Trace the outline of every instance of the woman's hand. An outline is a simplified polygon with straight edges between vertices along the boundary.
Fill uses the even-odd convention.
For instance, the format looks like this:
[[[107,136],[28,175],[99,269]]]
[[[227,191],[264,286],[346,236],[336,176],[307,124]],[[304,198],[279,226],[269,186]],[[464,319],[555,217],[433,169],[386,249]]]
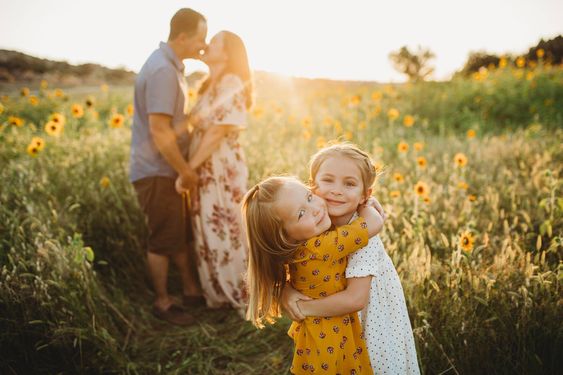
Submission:
[[[299,321],[304,320],[306,316],[302,313],[297,304],[298,301],[303,300],[310,300],[313,299],[301,293],[294,289],[291,285],[287,284],[282,291],[281,298],[281,302],[282,308],[284,312],[291,320],[295,321]]]

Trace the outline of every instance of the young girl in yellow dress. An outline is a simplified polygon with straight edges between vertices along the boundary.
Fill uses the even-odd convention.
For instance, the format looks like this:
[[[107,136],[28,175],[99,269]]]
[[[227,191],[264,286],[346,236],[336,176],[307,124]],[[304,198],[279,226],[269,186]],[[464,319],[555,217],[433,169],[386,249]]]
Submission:
[[[369,236],[377,235],[383,225],[383,220],[373,207],[362,206],[359,210],[359,217],[351,223],[332,229],[325,201],[312,193],[310,189],[296,179],[289,177],[271,177],[256,185],[248,192],[243,201],[243,210],[249,247],[249,258],[247,280],[249,292],[249,303],[247,318],[260,328],[264,322],[272,322],[274,318],[280,316],[280,297],[289,272],[292,287],[311,298],[320,298],[346,289],[344,273],[347,263],[347,256],[367,244]],[[373,374],[357,313],[347,313],[342,315],[329,317],[308,317],[302,321],[293,323],[288,333],[293,338],[295,345],[291,372],[295,374],[325,373],[330,374]]]

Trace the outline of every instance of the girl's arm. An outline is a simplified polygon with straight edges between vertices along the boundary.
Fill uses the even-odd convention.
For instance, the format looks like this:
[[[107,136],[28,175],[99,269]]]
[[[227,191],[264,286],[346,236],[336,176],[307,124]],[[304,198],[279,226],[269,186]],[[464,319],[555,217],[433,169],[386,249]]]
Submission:
[[[370,238],[380,233],[383,227],[383,220],[382,216],[378,213],[374,207],[362,205],[358,209],[358,214],[363,217],[367,225],[368,235]]]
[[[327,317],[343,315],[361,310],[366,306],[368,302],[372,276],[352,278],[347,279],[348,284],[346,289],[342,291],[321,299],[315,299],[307,301],[301,300],[297,300],[297,306],[303,316],[312,316]]]

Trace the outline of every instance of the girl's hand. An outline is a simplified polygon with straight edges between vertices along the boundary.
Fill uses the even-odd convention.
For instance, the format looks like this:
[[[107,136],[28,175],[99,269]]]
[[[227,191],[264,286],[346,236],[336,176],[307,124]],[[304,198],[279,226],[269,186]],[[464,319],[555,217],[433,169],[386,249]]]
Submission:
[[[363,217],[367,225],[368,235],[370,238],[380,233],[383,227],[383,219],[379,213],[371,206],[362,205],[358,209],[358,214]]]
[[[281,301],[282,309],[289,318],[294,321],[300,321],[306,318],[305,317],[299,308],[297,304],[298,300],[310,300],[313,299],[295,290],[292,286],[288,284],[283,288],[281,296]]]
[[[382,206],[379,202],[375,197],[371,197],[366,201],[365,205],[373,207],[380,215],[384,222],[387,218],[387,217],[384,210]]]

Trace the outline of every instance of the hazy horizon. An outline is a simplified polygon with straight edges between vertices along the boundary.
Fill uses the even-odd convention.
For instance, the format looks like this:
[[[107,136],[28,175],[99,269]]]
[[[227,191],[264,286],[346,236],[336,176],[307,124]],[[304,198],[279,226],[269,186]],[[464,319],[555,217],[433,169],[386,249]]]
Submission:
[[[205,15],[208,21],[208,39],[219,30],[228,29],[240,35],[245,42],[253,70],[290,76],[341,80],[395,82],[404,81],[404,76],[394,70],[387,55],[406,44],[412,51],[419,45],[428,48],[437,55],[432,62],[436,69],[433,79],[444,80],[462,68],[470,52],[481,51],[494,54],[523,54],[542,39],[547,40],[563,33],[557,14],[563,14],[563,2],[544,0],[536,2],[499,0],[493,3],[477,0],[467,5],[440,0],[430,0],[424,3],[402,0],[390,4],[361,0],[351,0],[344,2],[311,0],[306,2],[293,0],[257,2],[246,0],[235,3],[224,1],[163,1],[157,5],[139,4],[129,0],[120,2],[101,0],[93,7],[85,1],[59,0],[49,2],[22,0],[18,2],[6,2],[0,15],[0,48],[22,52],[36,57],[68,62],[72,64],[95,63],[111,68],[123,68],[137,72],[148,56],[168,34],[169,20],[176,10],[182,7],[191,7]],[[186,59],[187,73],[207,70],[201,62]]]

